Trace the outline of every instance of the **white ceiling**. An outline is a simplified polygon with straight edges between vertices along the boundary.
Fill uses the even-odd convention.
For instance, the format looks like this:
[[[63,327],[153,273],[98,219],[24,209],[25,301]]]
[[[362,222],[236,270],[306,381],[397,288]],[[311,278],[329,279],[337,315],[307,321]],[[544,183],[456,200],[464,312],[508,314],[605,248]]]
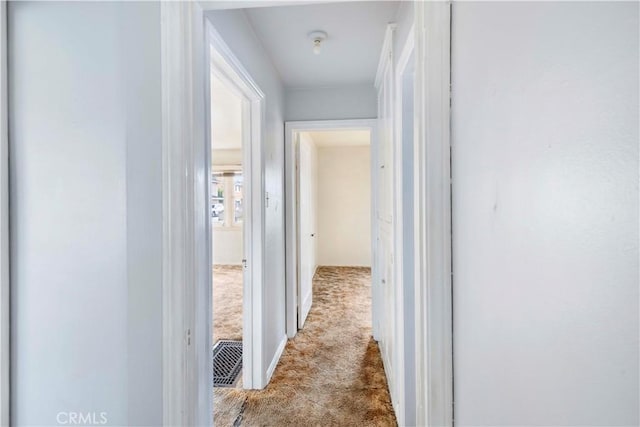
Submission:
[[[217,150],[240,149],[242,144],[242,98],[230,90],[223,82],[213,75],[211,76],[211,127],[212,149]]]
[[[363,131],[325,131],[305,132],[313,141],[317,147],[333,147],[356,146],[366,146],[370,144],[370,133],[367,129]]]
[[[262,42],[287,87],[329,86],[361,84],[373,84],[387,24],[394,21],[400,1],[364,1],[358,2],[335,3],[277,7],[265,7],[244,9],[258,37]],[[313,54],[313,42],[307,37],[308,33],[317,30],[328,32],[328,38],[323,42],[320,55]]]

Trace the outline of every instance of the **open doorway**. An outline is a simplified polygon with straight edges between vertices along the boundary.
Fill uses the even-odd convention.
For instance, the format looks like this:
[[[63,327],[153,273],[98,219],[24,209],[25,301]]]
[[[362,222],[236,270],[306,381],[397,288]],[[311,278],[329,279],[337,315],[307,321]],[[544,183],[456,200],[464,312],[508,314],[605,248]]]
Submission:
[[[241,385],[240,376],[242,367],[243,339],[243,292],[245,276],[244,229],[244,202],[243,131],[242,127],[244,98],[213,72],[210,80],[211,94],[211,221],[213,274],[212,279],[214,386],[219,387],[232,387]]]
[[[214,386],[251,389],[264,387],[266,377],[263,372],[260,322],[262,314],[262,236],[263,224],[261,143],[264,95],[212,26],[207,22],[209,64],[208,77],[209,89],[208,94],[210,150],[209,169],[210,183],[208,197],[209,232],[207,237],[211,251],[211,302]]]
[[[287,332],[289,337],[295,336],[298,330],[303,328],[313,303],[314,293],[314,277],[346,273],[361,275],[356,281],[366,281],[369,311],[367,326],[373,327],[377,302],[374,278],[376,274],[374,262],[376,247],[372,220],[375,209],[375,192],[371,192],[376,178],[372,167],[375,163],[375,120],[343,120],[341,121],[289,122],[286,126],[286,141],[287,235]]]
[[[371,261],[371,173],[370,130],[349,130],[327,131],[299,132],[296,150],[297,166],[297,229],[298,251],[298,329],[302,329],[313,302],[314,280],[318,275],[352,275],[358,282],[364,280],[370,287]]]

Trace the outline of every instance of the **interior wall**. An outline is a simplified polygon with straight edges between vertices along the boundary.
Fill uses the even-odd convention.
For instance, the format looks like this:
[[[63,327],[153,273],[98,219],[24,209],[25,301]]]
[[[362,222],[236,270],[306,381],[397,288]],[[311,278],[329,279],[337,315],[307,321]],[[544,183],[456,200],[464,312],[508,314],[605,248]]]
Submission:
[[[377,98],[375,89],[372,85],[354,85],[338,87],[287,88],[285,92],[285,121],[314,120],[351,119],[368,119],[377,117]]]
[[[241,226],[239,227],[212,227],[213,243],[213,265],[241,265],[243,258],[243,231]]]
[[[212,165],[215,169],[216,166],[242,166],[242,149],[213,149],[212,152]]]
[[[264,164],[264,188],[269,199],[265,206],[264,254],[263,265],[264,300],[262,306],[270,308],[263,311],[263,365],[268,368],[272,363],[279,347],[286,341],[285,320],[284,215],[284,96],[282,84],[276,70],[257,37],[242,10],[207,11],[206,16],[211,22],[235,55],[265,94],[265,104],[263,148]]]
[[[639,252],[638,248],[639,92],[639,3],[607,2],[454,2],[452,12],[452,98],[454,369],[455,425],[639,425]]]
[[[11,425],[57,425],[69,411],[94,414],[97,420],[113,425],[158,425],[162,424],[161,165],[160,5],[156,3],[124,3],[12,2],[8,4],[9,40],[10,175],[12,302]]]
[[[371,266],[371,187],[370,164],[370,146],[325,147],[321,146],[318,149],[318,264],[326,266]]]

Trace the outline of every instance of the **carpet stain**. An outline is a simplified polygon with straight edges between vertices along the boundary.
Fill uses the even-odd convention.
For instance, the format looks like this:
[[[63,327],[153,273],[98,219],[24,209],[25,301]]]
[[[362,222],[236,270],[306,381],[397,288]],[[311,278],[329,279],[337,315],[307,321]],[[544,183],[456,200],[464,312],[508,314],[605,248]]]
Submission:
[[[289,340],[269,385],[264,390],[251,390],[214,388],[214,425],[222,426],[396,426],[397,422],[391,402],[378,345],[371,337],[370,269],[351,267],[320,267],[314,278],[314,302],[304,327],[293,340]]]

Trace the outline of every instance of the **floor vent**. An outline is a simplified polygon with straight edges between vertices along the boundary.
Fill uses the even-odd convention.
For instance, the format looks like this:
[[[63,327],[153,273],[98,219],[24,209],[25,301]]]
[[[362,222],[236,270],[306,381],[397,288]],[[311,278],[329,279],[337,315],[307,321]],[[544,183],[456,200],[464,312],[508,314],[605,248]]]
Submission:
[[[234,387],[242,368],[242,341],[219,340],[215,345],[213,349],[213,367],[214,387]]]

